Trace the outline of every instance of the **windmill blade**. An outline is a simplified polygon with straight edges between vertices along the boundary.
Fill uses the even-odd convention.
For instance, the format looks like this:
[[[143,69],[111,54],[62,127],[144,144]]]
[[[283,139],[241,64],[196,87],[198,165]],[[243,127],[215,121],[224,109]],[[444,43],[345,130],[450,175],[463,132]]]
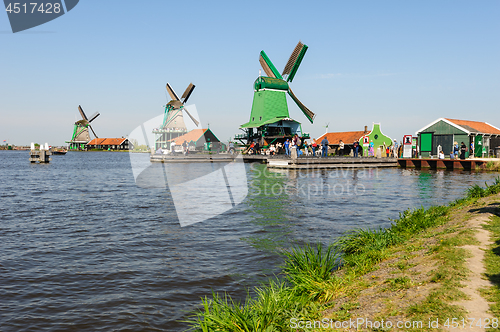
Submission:
[[[264,51],[261,51],[260,54],[259,61],[262,67],[268,76],[274,78],[282,79],[282,77],[268,57]]]
[[[295,75],[299,67],[308,48],[308,46],[303,44],[299,41],[299,42],[292,53],[288,62],[284,69],[283,74],[283,76],[288,75],[287,78],[287,82],[292,82]]]
[[[81,106],[79,104],[78,108],[81,115],[84,120],[88,121],[88,120]]]
[[[196,126],[197,128],[199,124],[199,121],[196,120],[190,113],[187,109],[187,108],[184,107],[183,109],[187,114]]]
[[[299,42],[296,46],[291,55],[282,73],[282,76],[289,75],[299,55],[301,50],[304,45],[299,41]]]
[[[294,94],[290,88],[289,88],[288,92],[290,96],[308,119],[312,124],[313,122],[313,121],[316,115],[311,111],[303,104],[298,99]]]
[[[93,133],[96,138],[98,138],[98,137],[93,129],[91,125],[89,125],[89,127]]]
[[[191,82],[183,94],[181,98],[181,100],[183,104],[186,103],[189,98],[195,87]]]
[[[176,100],[180,101],[179,97],[177,95],[173,89],[170,85],[171,84],[167,83],[166,88],[169,94],[172,99],[172,100]]]
[[[88,121],[89,123],[96,119],[100,114],[101,113],[97,112],[95,113],[94,113]]]

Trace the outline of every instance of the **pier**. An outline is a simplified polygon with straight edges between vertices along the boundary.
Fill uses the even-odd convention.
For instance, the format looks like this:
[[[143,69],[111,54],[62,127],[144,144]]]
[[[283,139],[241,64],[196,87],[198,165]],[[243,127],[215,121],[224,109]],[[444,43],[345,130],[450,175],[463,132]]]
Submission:
[[[36,150],[35,147],[34,143],[31,143],[30,156],[29,160],[32,164],[37,162],[42,163],[49,163],[52,159],[49,157],[52,155],[51,151],[50,151],[47,143],[45,143],[45,148],[41,144],[39,150]]]
[[[317,157],[300,157],[294,160],[283,155],[272,156],[262,155],[242,155],[244,162],[252,162],[265,163],[271,168],[294,169],[312,169],[317,168],[321,169],[338,168],[387,167],[398,167],[397,158],[372,158],[334,157],[321,158]],[[171,163],[196,163],[219,162],[223,162],[227,163],[233,161],[236,155],[226,154],[194,154],[185,156],[181,154],[177,155],[151,155],[150,162]]]
[[[459,170],[465,170],[486,169],[486,164],[491,161],[500,161],[500,158],[492,158],[470,159],[453,159],[417,158],[401,158],[397,160],[398,166],[404,168],[429,169],[436,169]]]

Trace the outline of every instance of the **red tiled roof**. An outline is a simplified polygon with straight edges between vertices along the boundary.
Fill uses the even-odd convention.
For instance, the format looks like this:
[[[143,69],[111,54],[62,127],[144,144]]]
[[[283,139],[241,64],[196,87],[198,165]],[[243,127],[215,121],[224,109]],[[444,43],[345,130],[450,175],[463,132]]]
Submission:
[[[486,134],[500,134],[500,129],[494,127],[484,122],[471,121],[465,120],[451,119],[445,118],[449,121],[468,130],[469,131]]]
[[[88,145],[120,145],[127,139],[125,138],[95,138],[88,143]]]
[[[194,129],[187,133],[171,140],[169,141],[175,141],[176,145],[182,145],[184,141],[191,142],[191,141],[196,142],[200,139],[200,137],[209,129]]]
[[[348,144],[349,145],[354,143],[354,141],[359,141],[360,138],[366,134],[369,134],[362,131],[353,131],[349,132],[333,132],[324,134],[317,139],[316,140],[316,141],[319,145],[322,139],[326,136],[327,139],[330,145],[338,145],[340,140],[342,140],[344,144]]]

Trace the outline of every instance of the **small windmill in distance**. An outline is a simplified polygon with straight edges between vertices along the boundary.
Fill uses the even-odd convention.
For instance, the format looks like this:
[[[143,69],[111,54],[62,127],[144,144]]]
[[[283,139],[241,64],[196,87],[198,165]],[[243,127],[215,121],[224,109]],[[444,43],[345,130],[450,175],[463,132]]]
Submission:
[[[74,127],[73,133],[71,141],[67,141],[66,143],[69,143],[69,149],[85,149],[85,145],[91,141],[89,131],[89,127],[96,139],[98,137],[90,124],[90,123],[96,119],[100,114],[99,112],[94,113],[89,119],[87,117],[83,110],[79,104],[78,109],[82,119],[75,122]]]

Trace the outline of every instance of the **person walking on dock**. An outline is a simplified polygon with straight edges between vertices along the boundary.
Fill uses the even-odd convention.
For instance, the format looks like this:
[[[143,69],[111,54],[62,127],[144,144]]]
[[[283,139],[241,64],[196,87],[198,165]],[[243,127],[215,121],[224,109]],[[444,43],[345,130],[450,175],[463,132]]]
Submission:
[[[339,140],[339,156],[343,156],[344,154],[344,144],[342,140]]]
[[[355,141],[353,145],[354,155],[355,159],[356,158],[358,157],[359,143],[358,141]]]
[[[393,156],[396,158],[398,158],[398,144],[396,139],[394,139],[394,142],[392,147],[393,151]]]
[[[312,154],[314,158],[316,156],[316,152],[317,144],[315,140],[313,138],[312,145]]]
[[[327,157],[328,153],[328,148],[329,142],[326,137],[325,135],[325,138],[321,141],[322,151],[322,157]]]
[[[286,156],[290,156],[290,140],[288,139],[287,138],[284,144],[285,154]]]
[[[467,152],[467,148],[465,144],[463,143],[465,142],[461,142],[460,153],[460,159],[465,159],[465,153]]]

